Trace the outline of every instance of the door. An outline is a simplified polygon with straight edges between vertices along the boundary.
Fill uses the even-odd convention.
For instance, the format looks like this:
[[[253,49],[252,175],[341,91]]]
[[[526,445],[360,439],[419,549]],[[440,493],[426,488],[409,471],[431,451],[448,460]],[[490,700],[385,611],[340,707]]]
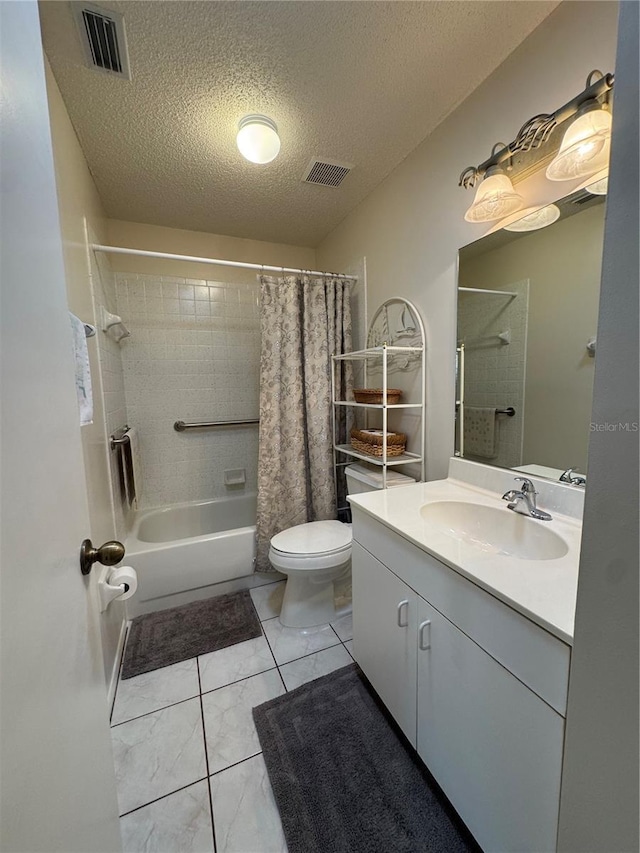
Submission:
[[[361,668],[412,745],[416,744],[416,628],[418,596],[398,578],[359,544],[354,541],[352,553],[354,656]]]
[[[2,811],[0,848],[7,851],[108,853],[121,850],[114,776],[99,635],[94,608],[79,568],[78,551],[89,529],[60,234],[37,5],[29,2],[0,2],[1,40],[1,191],[2,225],[0,251],[2,297],[0,323],[2,416],[1,425],[1,671],[0,790]]]
[[[417,751],[483,849],[494,853],[522,851],[554,851],[556,843],[564,719],[430,605],[419,598],[418,705]]]

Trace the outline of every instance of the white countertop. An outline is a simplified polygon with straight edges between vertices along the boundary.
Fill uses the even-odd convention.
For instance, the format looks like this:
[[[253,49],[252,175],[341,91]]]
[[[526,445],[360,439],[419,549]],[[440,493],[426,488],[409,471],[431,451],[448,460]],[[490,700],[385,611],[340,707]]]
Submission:
[[[572,645],[582,524],[575,518],[554,512],[552,521],[540,521],[523,517],[524,523],[549,526],[568,545],[568,553],[561,558],[546,560],[528,560],[483,551],[424,520],[419,511],[423,505],[438,501],[464,501],[487,505],[506,513],[511,513],[501,495],[455,479],[448,479],[349,496],[352,508],[364,512],[518,611],[568,644]]]

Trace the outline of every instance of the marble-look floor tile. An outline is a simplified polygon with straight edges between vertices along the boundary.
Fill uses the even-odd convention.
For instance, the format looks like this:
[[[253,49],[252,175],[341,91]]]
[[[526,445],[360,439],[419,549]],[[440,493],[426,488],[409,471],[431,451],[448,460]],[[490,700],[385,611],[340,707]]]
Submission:
[[[192,659],[123,680],[119,680],[112,718],[112,725],[117,724],[199,695],[200,692],[196,660]]]
[[[277,663],[283,664],[339,643],[338,637],[329,625],[325,625],[307,629],[299,629],[283,627],[278,618],[263,622],[263,629],[268,640]]]
[[[249,591],[259,617],[261,621],[275,617],[280,614],[286,581],[282,581],[275,583],[253,588]]]
[[[264,636],[260,636],[198,657],[202,693],[210,691],[247,677],[274,668],[276,664],[267,642]]]
[[[124,816],[119,820],[123,846],[123,853],[168,853],[173,850],[182,853],[213,853],[214,847],[208,783],[204,780]]]
[[[353,623],[352,614],[350,613],[330,623],[341,641],[345,642],[353,638]]]
[[[351,656],[355,659],[354,655],[353,644],[353,640],[349,640],[344,643],[344,645],[347,650]]]
[[[281,666],[281,674],[288,692],[307,682],[314,680],[335,670],[353,663],[352,659],[346,649],[341,644]]]
[[[258,755],[211,777],[211,786],[217,853],[286,853],[287,849],[279,814],[275,801],[262,755]]]
[[[252,708],[286,692],[278,672],[274,669],[221,688],[202,696],[205,726],[205,733],[210,773],[216,772],[257,753],[261,750],[252,715]]]
[[[200,699],[194,698],[111,728],[118,797],[121,815],[206,777],[206,768]]]

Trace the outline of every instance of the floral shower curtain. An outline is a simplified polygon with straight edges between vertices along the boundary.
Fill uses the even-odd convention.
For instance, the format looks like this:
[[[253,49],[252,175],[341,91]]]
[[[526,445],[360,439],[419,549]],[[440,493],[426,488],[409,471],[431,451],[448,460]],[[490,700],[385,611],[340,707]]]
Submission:
[[[302,276],[262,277],[260,281],[262,351],[261,356],[256,571],[272,571],[268,558],[270,539],[281,530],[310,521],[337,518],[332,445],[331,355],[351,351],[350,283],[343,280]],[[346,399],[346,390],[351,388],[351,365],[342,361],[340,370],[336,369],[336,399]],[[342,442],[346,440],[347,415],[346,407],[341,407],[339,428]]]

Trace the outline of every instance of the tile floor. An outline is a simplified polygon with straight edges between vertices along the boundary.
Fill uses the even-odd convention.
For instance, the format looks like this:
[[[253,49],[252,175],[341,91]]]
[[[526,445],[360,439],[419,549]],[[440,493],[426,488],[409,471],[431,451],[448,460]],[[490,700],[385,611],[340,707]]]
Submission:
[[[278,619],[285,582],[279,582],[250,590],[263,628],[263,636],[118,683],[112,716],[112,734],[124,853],[286,853],[286,845],[251,713],[253,707],[352,662],[351,651],[351,616],[343,617],[331,625],[305,631],[283,628]]]

